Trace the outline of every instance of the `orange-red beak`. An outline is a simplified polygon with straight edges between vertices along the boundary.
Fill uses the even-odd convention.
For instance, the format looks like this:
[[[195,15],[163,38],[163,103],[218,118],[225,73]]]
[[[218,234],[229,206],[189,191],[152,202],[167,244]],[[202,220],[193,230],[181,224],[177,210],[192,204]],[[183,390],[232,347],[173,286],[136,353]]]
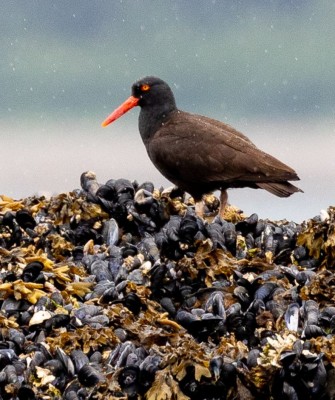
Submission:
[[[134,107],[138,105],[139,100],[140,99],[133,96],[130,96],[127,100],[111,113],[102,123],[102,127],[105,127],[120,117]]]

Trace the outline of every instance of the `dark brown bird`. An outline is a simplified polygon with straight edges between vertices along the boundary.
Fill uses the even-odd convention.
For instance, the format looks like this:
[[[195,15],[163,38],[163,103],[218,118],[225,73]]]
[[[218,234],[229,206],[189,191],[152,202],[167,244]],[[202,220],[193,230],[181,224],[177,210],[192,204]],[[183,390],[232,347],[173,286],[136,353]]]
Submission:
[[[279,197],[287,197],[302,190],[287,181],[300,179],[294,170],[270,155],[260,150],[244,135],[225,123],[203,116],[182,111],[177,108],[172,90],[164,81],[156,77],[149,76],[142,79],[132,85],[132,95],[120,106],[101,124],[105,127],[135,106],[141,106],[139,118],[139,130],[149,156],[152,162],[165,177],[179,187],[193,196],[196,202],[196,212],[201,214],[201,205],[202,196],[217,189],[221,189],[220,206],[220,215],[222,215],[227,202],[227,189],[248,187],[264,189]]]

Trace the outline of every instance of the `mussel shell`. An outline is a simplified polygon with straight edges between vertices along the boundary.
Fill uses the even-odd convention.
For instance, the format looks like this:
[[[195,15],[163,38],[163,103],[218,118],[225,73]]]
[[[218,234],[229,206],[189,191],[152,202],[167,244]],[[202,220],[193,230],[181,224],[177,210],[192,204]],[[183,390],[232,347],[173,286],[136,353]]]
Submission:
[[[32,387],[28,384],[22,384],[18,390],[17,394],[17,398],[20,400],[35,400],[36,398],[35,392],[34,391]]]
[[[135,397],[138,393],[139,395],[140,387],[138,380],[140,371],[138,366],[128,366],[123,368],[120,372],[118,376],[118,381],[122,390],[130,397]]]
[[[41,262],[37,261],[35,261],[26,265],[22,272],[21,279],[25,282],[44,282],[45,280],[43,276],[44,275],[40,275],[41,271],[43,270],[44,266]]]
[[[304,329],[302,333],[302,338],[310,339],[311,338],[315,338],[321,336],[325,336],[326,334],[324,330],[319,326],[318,325],[308,324]]]
[[[299,312],[300,308],[298,303],[293,303],[288,306],[288,307],[285,313],[285,322],[288,330],[297,331],[299,326]]]
[[[84,365],[78,372],[78,379],[81,384],[86,387],[94,386],[100,382],[106,381],[104,375],[92,366],[88,364]]]
[[[17,210],[15,218],[20,227],[25,230],[28,229],[29,229],[33,230],[36,226],[36,222],[29,211],[25,209],[22,209],[18,211]]]

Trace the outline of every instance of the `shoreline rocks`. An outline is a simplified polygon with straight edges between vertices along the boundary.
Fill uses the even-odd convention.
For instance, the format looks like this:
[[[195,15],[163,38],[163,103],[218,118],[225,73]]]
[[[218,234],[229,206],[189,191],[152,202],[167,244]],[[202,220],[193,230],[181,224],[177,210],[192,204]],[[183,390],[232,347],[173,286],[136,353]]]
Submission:
[[[196,399],[329,399],[334,397],[335,331],[335,207],[329,207],[328,211],[301,224],[285,221],[260,220],[255,213],[248,217],[233,207],[225,220],[217,217],[218,201],[214,195],[205,198],[207,216],[204,221],[194,214],[192,199],[177,189],[155,189],[150,182],[140,184],[122,179],[112,179],[101,186],[93,173],[88,171],[81,176],[82,189],[50,197],[31,197],[17,201],[0,195],[0,317],[1,325],[0,348],[0,394],[3,399]]]

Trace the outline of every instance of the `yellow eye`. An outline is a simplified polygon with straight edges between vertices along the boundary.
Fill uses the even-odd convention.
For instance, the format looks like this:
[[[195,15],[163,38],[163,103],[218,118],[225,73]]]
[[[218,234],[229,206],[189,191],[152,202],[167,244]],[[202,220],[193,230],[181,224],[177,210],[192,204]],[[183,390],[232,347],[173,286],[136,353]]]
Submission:
[[[142,84],[144,85],[141,85],[140,89],[142,90],[140,91],[148,91],[150,89],[150,85],[146,84]]]

